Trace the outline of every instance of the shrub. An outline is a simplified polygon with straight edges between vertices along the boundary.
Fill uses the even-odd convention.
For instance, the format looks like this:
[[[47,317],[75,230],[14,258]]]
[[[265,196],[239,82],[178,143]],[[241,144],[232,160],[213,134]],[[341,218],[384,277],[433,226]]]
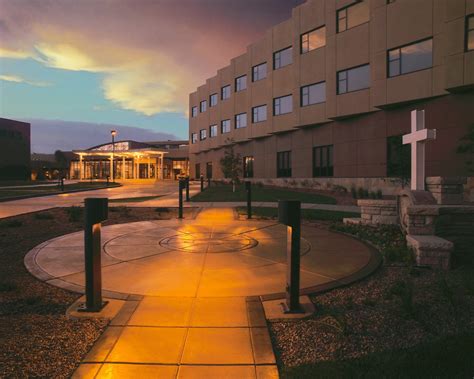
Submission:
[[[376,192],[372,191],[370,193],[370,198],[372,199],[376,199]]]
[[[357,199],[357,191],[355,187],[351,187],[350,192],[351,190],[351,194],[354,199]]]
[[[2,228],[3,227],[10,228],[17,227],[21,227],[23,224],[23,222],[19,220],[8,220],[6,221],[5,221],[0,224]]]
[[[389,295],[394,295],[400,297],[402,310],[407,316],[413,317],[415,314],[415,308],[413,298],[413,286],[411,282],[408,282],[400,280],[393,284],[389,291]]]
[[[82,207],[76,206],[72,206],[70,207],[65,209],[65,210],[69,217],[69,221],[72,222],[77,222],[82,220],[84,211]]]
[[[382,199],[383,195],[382,191],[383,190],[379,189],[377,191],[377,197],[378,199]]]
[[[47,213],[37,213],[35,214],[35,218],[39,220],[50,220],[54,219],[54,217],[51,213],[45,212]]]
[[[343,193],[347,193],[347,189],[343,186],[339,185],[335,185],[334,184],[333,189],[335,192]],[[352,192],[352,189],[351,190]]]
[[[359,187],[357,191],[357,198],[362,199],[364,198],[364,189],[361,187]]]
[[[405,245],[401,245],[397,246],[393,245],[391,246],[387,246],[383,251],[385,258],[387,262],[401,262],[410,265],[414,264],[415,260],[413,250],[409,248]]]
[[[369,197],[369,193],[368,189],[364,189],[363,192],[363,194],[364,198],[368,198]]]

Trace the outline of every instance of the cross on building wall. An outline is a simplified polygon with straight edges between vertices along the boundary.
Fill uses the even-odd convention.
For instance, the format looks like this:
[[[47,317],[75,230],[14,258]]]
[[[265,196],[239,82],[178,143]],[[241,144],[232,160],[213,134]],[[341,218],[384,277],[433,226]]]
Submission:
[[[425,190],[425,144],[427,140],[432,140],[436,139],[436,129],[425,129],[425,110],[413,110],[411,113],[411,133],[403,136],[403,144],[411,144],[411,190]]]

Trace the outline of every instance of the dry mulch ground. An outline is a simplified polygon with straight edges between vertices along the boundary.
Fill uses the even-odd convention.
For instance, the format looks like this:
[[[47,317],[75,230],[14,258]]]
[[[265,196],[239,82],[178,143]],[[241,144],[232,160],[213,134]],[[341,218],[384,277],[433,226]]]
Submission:
[[[65,315],[66,310],[80,295],[42,283],[28,273],[23,264],[24,256],[30,249],[44,241],[65,234],[81,230],[83,221],[82,208],[73,208],[54,209],[0,220],[0,377],[44,377],[65,378],[70,376],[77,365],[103,331],[107,324],[105,320],[79,320],[67,319]],[[116,207],[109,210],[109,220],[104,225],[155,219],[164,219],[176,217],[176,209],[135,208]],[[189,211],[185,209],[185,217]]]
[[[362,370],[368,368],[367,374],[377,377],[444,376],[441,372],[434,373],[418,372],[416,366],[411,372],[407,372],[406,357],[397,352],[428,344],[422,351],[429,351],[429,344],[434,344],[442,338],[454,337],[454,346],[459,335],[461,339],[470,336],[471,350],[460,349],[459,357],[474,357],[474,346],[471,342],[474,329],[474,280],[472,267],[459,267],[447,273],[424,268],[415,268],[408,264],[384,264],[375,274],[356,284],[311,297],[316,309],[316,314],[305,320],[286,322],[272,322],[270,327],[274,345],[283,377],[303,377],[316,376],[346,377],[361,376]],[[394,364],[394,371],[375,374],[370,364],[371,356]],[[458,367],[462,372],[474,370],[472,359],[467,358],[466,367]],[[357,362],[342,369],[341,362],[348,361]],[[438,358],[427,356],[435,365]],[[452,377],[457,377],[459,373],[452,372]],[[396,367],[405,367],[400,373]],[[447,360],[454,358],[446,356]]]

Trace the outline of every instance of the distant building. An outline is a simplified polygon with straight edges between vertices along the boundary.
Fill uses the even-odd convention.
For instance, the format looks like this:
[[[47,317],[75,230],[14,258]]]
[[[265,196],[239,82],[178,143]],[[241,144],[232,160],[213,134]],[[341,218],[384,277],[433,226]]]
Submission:
[[[119,181],[137,181],[142,182],[176,178],[180,174],[187,175],[189,171],[188,150],[188,141],[163,141],[141,142],[126,140],[113,143],[107,143],[84,150],[74,150],[75,158],[70,162],[69,175],[71,179],[86,180],[104,180],[108,179]]]
[[[431,0],[309,0],[293,9],[291,18],[267,31],[261,39],[250,45],[245,53],[232,59],[229,65],[220,69],[189,97],[189,128],[191,176],[198,177],[202,174],[214,178],[222,178],[219,162],[227,145],[234,144],[235,152],[242,155],[243,177],[283,184],[316,182],[344,185],[371,183],[388,184],[393,182],[386,177],[410,177],[410,148],[402,143],[402,135],[410,132],[410,112],[414,109],[425,109],[426,128],[437,129],[437,139],[426,144],[426,175],[431,176],[469,176],[466,164],[468,157],[456,153],[461,138],[468,134],[468,126],[474,123],[474,9],[473,1]]]
[[[50,180],[64,178],[69,178],[69,169],[70,161],[76,158],[75,154],[69,151],[57,151],[59,152],[54,154],[32,153],[31,156],[31,176],[32,180]]]
[[[30,178],[30,124],[28,123],[2,118],[0,118],[0,180],[26,180]]]

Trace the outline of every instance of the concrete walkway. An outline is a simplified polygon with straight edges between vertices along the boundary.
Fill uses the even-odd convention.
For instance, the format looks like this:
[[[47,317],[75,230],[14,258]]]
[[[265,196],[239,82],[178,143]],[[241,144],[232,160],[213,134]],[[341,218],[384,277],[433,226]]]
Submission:
[[[160,196],[157,198],[141,202],[130,202],[110,203],[110,206],[145,207],[178,207],[178,182],[170,180],[160,182],[156,184],[125,185],[121,187],[102,189],[91,191],[62,194],[10,201],[0,203],[0,219],[26,213],[40,211],[58,207],[82,206],[85,198],[92,197],[106,197],[113,199],[153,196]],[[184,207],[217,208],[226,208],[242,206],[246,206],[246,202],[185,202]],[[360,212],[360,208],[356,206],[321,204],[302,204],[302,209],[314,209],[349,212]],[[253,202],[253,207],[278,207],[278,202]],[[191,196],[199,192],[200,185],[193,183],[190,188],[190,192]]]
[[[262,304],[262,299],[282,298],[286,281],[286,228],[273,222],[253,221],[236,221],[234,209],[203,209],[195,220],[162,220],[116,225],[105,227],[102,234],[103,294],[116,304],[120,301],[121,309],[74,374],[77,378],[109,377],[128,378],[277,378],[278,374]],[[304,226],[302,231],[301,258],[301,285],[303,293],[314,292],[350,283],[372,272],[380,262],[378,256],[371,248],[352,238],[312,226]],[[74,233],[45,242],[29,252],[25,258],[25,265],[39,280],[77,292],[84,292],[83,233]]]

